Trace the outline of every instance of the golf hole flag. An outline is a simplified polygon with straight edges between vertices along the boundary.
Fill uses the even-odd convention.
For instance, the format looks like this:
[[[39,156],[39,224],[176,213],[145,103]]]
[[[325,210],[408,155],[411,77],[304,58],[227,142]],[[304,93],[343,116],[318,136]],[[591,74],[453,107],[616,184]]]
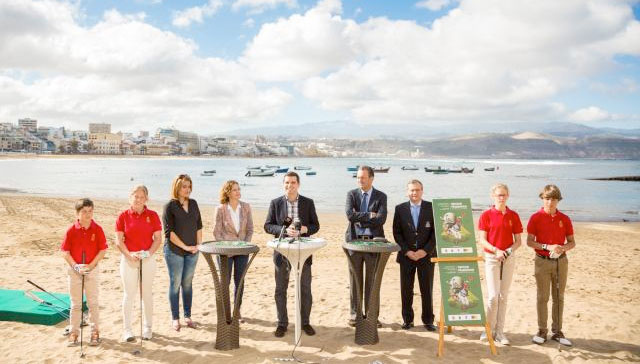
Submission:
[[[446,326],[471,325],[485,325],[485,316],[479,270],[477,261],[439,262],[440,281]],[[433,202],[436,242],[438,258],[448,258],[477,257],[476,243],[473,218],[470,199],[434,199]]]

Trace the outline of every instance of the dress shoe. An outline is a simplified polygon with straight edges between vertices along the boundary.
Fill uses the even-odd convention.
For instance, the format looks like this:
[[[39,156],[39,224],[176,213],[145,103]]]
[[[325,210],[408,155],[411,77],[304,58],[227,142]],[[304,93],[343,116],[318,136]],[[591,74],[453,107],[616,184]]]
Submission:
[[[274,336],[277,337],[282,337],[284,336],[286,331],[287,331],[287,327],[283,326],[277,326],[276,331],[275,329]]]
[[[305,324],[307,325],[302,325],[302,329],[308,336],[312,336],[316,334],[315,330],[313,328],[310,324]]]
[[[424,325],[426,330],[432,332],[433,332],[437,331],[437,327],[435,325],[431,324],[426,324]]]
[[[382,324],[378,319],[377,322],[377,328],[382,328]]]
[[[356,325],[356,320],[354,319],[349,319],[348,324],[351,327],[355,327]]]
[[[414,325],[413,323],[403,323],[401,327],[404,330],[408,330],[415,326]]]

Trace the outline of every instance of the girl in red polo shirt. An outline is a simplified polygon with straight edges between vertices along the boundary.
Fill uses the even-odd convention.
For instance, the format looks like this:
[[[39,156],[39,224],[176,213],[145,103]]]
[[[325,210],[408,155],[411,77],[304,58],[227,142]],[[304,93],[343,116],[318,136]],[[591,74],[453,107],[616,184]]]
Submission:
[[[116,244],[121,253],[120,272],[124,290],[124,295],[122,305],[124,331],[122,337],[122,341],[131,342],[135,340],[132,329],[132,314],[133,304],[141,289],[144,318],[143,330],[141,339],[150,340],[152,335],[153,301],[152,292],[153,280],[156,269],[156,262],[153,256],[159,247],[161,240],[162,226],[158,215],[155,211],[149,210],[146,206],[148,199],[148,189],[143,184],[133,188],[129,197],[130,208],[122,212],[116,222]],[[142,282],[140,289],[139,285],[140,277],[140,269],[142,269]]]
[[[106,239],[102,228],[93,221],[93,212],[94,204],[90,199],[85,198],[76,202],[75,207],[77,215],[77,220],[67,231],[61,246],[63,257],[69,266],[67,272],[69,280],[69,290],[71,307],[70,318],[71,331],[69,337],[69,347],[77,344],[82,315],[81,311],[83,294],[82,289],[82,280],[84,276],[84,292],[89,312],[89,321],[91,328],[91,337],[89,345],[95,346],[99,344],[99,270],[95,269],[99,261],[104,257],[107,247]],[[83,254],[85,258],[83,263]]]
[[[479,241],[484,249],[485,261],[485,271],[488,295],[487,310],[487,318],[492,331],[495,335],[495,340],[503,345],[511,344],[504,333],[504,326],[509,290],[515,268],[515,258],[514,253],[521,245],[521,234],[523,230],[522,224],[518,214],[506,206],[509,195],[509,190],[506,184],[496,184],[491,189],[491,196],[494,202],[493,206],[482,214],[479,220]],[[486,340],[486,333],[482,332],[480,340]]]

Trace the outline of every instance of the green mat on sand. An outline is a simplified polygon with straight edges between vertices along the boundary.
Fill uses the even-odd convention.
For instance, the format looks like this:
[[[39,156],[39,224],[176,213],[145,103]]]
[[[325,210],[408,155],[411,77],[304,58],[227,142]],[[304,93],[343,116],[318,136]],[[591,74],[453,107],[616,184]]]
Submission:
[[[66,319],[53,308],[29,298],[23,290],[14,290],[0,289],[0,321],[14,321],[28,323],[47,325],[54,325]],[[69,308],[69,294],[51,293],[56,297],[66,303],[66,305],[55,299],[46,293],[33,290],[32,293],[39,298],[56,306],[57,309],[68,315],[69,313],[68,306]],[[86,311],[86,302],[84,302],[85,309]]]

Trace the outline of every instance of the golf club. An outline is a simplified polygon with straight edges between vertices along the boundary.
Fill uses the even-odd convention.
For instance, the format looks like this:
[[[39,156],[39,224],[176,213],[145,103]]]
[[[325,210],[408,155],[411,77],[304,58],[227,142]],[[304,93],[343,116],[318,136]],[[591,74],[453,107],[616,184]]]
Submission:
[[[142,334],[143,336],[142,307],[142,260],[139,255],[139,295],[140,299],[139,303],[140,303],[139,307],[140,313],[140,348],[133,351],[133,355],[140,355],[142,351],[143,339]]]
[[[84,307],[83,303],[84,287],[85,281],[84,270],[82,274],[81,289],[81,295],[80,299],[81,303],[81,313],[80,334],[80,358],[84,358],[85,356],[84,352],[83,351],[83,334],[84,312]],[[85,252],[83,250],[82,255],[82,262],[83,266],[85,264],[86,256]]]

